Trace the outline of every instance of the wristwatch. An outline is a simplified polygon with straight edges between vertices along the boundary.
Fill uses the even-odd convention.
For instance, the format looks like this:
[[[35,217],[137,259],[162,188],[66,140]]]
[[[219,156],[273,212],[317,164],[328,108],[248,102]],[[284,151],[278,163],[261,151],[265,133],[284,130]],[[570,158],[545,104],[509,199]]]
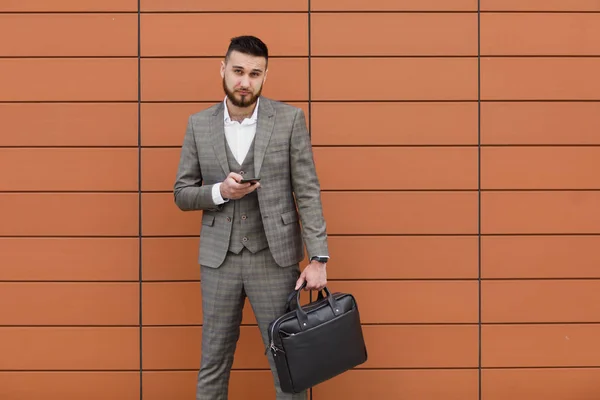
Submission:
[[[315,260],[321,263],[327,263],[329,259],[329,257],[313,256],[311,259],[311,261],[315,261]]]

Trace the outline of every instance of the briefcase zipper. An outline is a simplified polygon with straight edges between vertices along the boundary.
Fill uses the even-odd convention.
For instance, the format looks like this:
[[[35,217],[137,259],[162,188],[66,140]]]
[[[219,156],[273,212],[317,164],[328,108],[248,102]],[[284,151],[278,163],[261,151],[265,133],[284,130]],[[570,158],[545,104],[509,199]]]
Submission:
[[[273,340],[271,340],[270,346],[267,347],[265,351],[265,356],[270,348],[271,349],[273,353],[273,354],[275,357],[277,352],[285,353],[286,352],[282,349],[281,349],[275,345]]]
[[[272,351],[275,357],[277,352],[285,353],[285,351],[276,346],[272,340],[271,343],[269,347]],[[268,348],[266,352],[265,350],[265,354],[266,354],[268,350]]]
[[[270,345],[265,351],[265,356],[270,348],[275,356],[277,352],[285,353],[283,349],[281,349],[275,345],[274,340],[274,330],[277,323],[273,323],[270,330],[270,336],[269,334],[271,341],[270,340]]]

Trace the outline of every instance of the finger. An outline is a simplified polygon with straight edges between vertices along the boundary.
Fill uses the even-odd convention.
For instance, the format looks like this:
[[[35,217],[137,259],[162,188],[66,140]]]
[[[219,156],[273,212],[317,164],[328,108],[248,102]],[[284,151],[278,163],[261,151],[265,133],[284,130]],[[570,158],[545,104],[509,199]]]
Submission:
[[[247,193],[250,193],[256,190],[260,187],[260,183],[255,183],[257,184],[248,184],[250,185],[247,189]]]

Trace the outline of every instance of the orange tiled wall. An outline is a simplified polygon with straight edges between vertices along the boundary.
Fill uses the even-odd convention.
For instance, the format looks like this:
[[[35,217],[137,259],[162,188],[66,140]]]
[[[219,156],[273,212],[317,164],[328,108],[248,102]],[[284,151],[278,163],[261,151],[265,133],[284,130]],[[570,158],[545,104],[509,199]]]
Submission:
[[[192,399],[200,356],[201,310],[196,256],[200,214],[184,214],[175,208],[171,191],[187,115],[223,99],[218,68],[230,36],[252,32],[266,39],[273,56],[265,94],[303,107],[309,116],[331,238],[330,288],[355,293],[360,304],[370,359],[359,368],[313,389],[311,399],[456,400],[566,400],[600,397],[600,281],[600,212],[600,103],[600,2],[593,0],[317,0],[198,1],[174,0],[0,0],[0,399],[5,400],[167,400]],[[269,372],[251,310],[247,307],[231,384],[232,400],[268,399],[272,396]]]

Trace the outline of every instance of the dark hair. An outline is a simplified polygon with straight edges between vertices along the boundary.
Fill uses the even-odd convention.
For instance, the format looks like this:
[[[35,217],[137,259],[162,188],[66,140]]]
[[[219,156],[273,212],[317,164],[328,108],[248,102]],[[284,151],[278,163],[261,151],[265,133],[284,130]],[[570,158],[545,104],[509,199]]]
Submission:
[[[236,51],[246,54],[259,57],[264,57],[268,61],[268,49],[265,43],[258,38],[254,36],[247,35],[245,36],[240,36],[232,38],[226,54],[225,59],[227,61],[231,52]]]

